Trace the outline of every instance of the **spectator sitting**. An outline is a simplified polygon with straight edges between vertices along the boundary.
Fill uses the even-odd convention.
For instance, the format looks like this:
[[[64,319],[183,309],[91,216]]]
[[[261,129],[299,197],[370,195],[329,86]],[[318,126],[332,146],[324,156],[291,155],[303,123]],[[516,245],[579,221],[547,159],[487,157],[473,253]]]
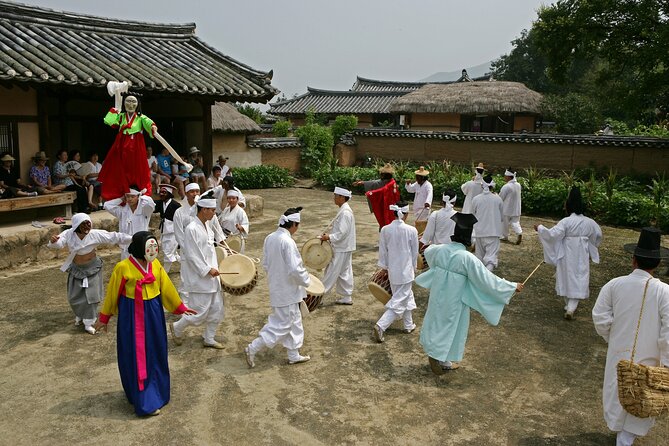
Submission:
[[[159,176],[160,183],[165,183],[170,184],[172,181],[172,158],[167,148],[163,148],[160,154],[156,155],[157,168],[157,172]]]
[[[29,174],[31,179],[39,194],[51,194],[61,192],[65,189],[66,185],[65,184],[53,185],[50,171],[46,163],[48,160],[44,151],[39,151],[33,158],[34,165],[30,169]]]
[[[89,207],[96,208],[96,206],[93,201],[93,194],[100,196],[101,188],[101,184],[98,180],[98,176],[102,168],[102,164],[98,162],[98,155],[96,152],[92,152],[89,156],[89,161],[82,165],[84,175],[84,179],[93,187],[88,192]]]
[[[37,192],[35,188],[27,185],[22,182],[19,176],[18,171],[13,165],[15,158],[11,156],[8,152],[4,152],[0,159],[1,163],[0,172],[0,186],[4,189],[9,189],[17,196],[24,196],[17,193],[22,192],[27,193],[33,196],[37,195]]]
[[[172,184],[177,187],[181,200],[185,199],[185,186],[189,181],[189,174],[185,166],[180,164],[175,160],[173,160],[172,169],[173,179]]]
[[[75,181],[76,171],[74,170],[75,164],[71,162],[68,162],[68,152],[64,149],[62,149],[57,152],[57,160],[53,166],[53,183],[58,187],[63,186],[63,190],[76,192],[77,197],[76,202],[77,212],[82,213],[87,211],[87,196],[85,188],[81,186]]]
[[[227,165],[227,161],[230,157],[223,157],[223,155],[219,155],[217,161],[222,170],[221,175],[223,177],[228,176],[232,176],[232,169],[228,166]]]
[[[203,168],[204,165],[202,156],[200,154],[200,150],[194,146],[189,149],[189,158],[188,162],[192,164],[193,168],[190,173],[190,180],[193,182],[197,182],[201,190],[206,190],[206,177]]]
[[[157,158],[152,154],[152,148],[149,144],[146,148],[147,161],[151,175],[151,180],[152,186],[154,191],[158,191],[161,183],[169,183],[169,177],[167,180],[163,180],[164,177],[159,173],[158,164]]]
[[[207,180],[207,188],[212,189],[219,185],[223,183],[222,170],[218,164],[213,166],[211,174]]]

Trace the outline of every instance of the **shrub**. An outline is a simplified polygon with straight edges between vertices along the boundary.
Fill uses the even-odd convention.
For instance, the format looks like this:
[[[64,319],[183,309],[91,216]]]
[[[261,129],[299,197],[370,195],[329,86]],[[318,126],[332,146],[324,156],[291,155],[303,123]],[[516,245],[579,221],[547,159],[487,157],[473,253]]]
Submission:
[[[237,104],[236,109],[242,114],[254,120],[258,124],[262,124],[264,121],[264,116],[261,110],[252,106],[248,104]]]
[[[600,121],[599,112],[595,103],[589,98],[584,95],[576,93],[570,93],[564,96],[550,95],[545,96],[542,103],[542,107],[545,117],[552,118],[556,121],[556,128],[560,133],[571,134],[590,134],[594,132]]]
[[[358,192],[365,192],[362,186],[355,187],[351,186],[354,181],[360,180],[364,181],[378,179],[378,172],[375,168],[353,167],[336,167],[332,169],[327,168],[319,169],[314,176],[319,185],[331,190],[336,186],[347,188],[352,188]]]
[[[258,165],[247,168],[235,167],[234,174],[235,185],[241,189],[254,189],[269,188],[288,187],[293,185],[294,179],[288,170],[274,165]]]
[[[301,152],[302,169],[305,174],[309,176],[313,176],[318,171],[322,164],[328,165],[332,162],[334,141],[332,134],[329,128],[316,123],[314,112],[308,111],[306,117],[306,124],[300,127],[295,131],[295,135],[299,137],[303,144]]]
[[[272,127],[272,133],[277,137],[285,137],[289,136],[292,128],[292,122],[288,120],[283,120],[283,119],[274,123]]]
[[[522,177],[518,179],[522,186],[522,211],[524,214],[547,215],[559,217],[564,215],[564,203],[568,193],[567,188],[563,180],[559,179],[549,178],[541,180],[536,180],[531,187],[526,179]]]
[[[349,133],[354,130],[357,126],[358,120],[357,116],[353,115],[340,115],[335,118],[335,121],[331,124],[330,129],[332,133],[334,142],[335,144],[338,143],[341,138],[344,134]]]

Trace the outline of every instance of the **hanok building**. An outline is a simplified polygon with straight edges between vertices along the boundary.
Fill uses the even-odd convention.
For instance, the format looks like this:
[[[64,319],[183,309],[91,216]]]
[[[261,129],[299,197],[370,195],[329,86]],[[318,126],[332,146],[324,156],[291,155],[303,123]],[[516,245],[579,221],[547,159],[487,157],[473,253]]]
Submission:
[[[212,105],[216,102],[267,102],[279,92],[271,84],[272,72],[258,71],[223,54],[195,36],[195,24],[160,24],[116,20],[34,7],[0,1],[0,152],[8,151],[20,162],[21,176],[26,179],[32,156],[41,149],[53,158],[59,148],[81,150],[84,156],[94,151],[103,157],[115,138],[115,130],[103,125],[103,117],[113,104],[113,99],[107,94],[106,85],[109,81],[130,81],[132,91],[141,94],[141,110],[156,122],[160,132],[179,153],[194,145],[201,149],[208,165],[212,157]],[[147,138],[147,142],[157,150],[157,143]]]
[[[409,128],[411,124],[407,115],[395,113],[391,110],[391,105],[401,98],[410,93],[420,89],[429,84],[425,82],[410,82],[377,80],[358,77],[349,91],[337,91],[317,89],[309,87],[307,93],[294,98],[270,104],[270,114],[291,120],[294,125],[303,125],[306,113],[310,111],[318,115],[324,116],[329,120],[334,120],[337,115],[357,115],[359,128],[374,127],[394,127]],[[473,81],[464,69],[459,80],[435,83],[435,85],[447,85]],[[490,75],[473,79],[477,81],[490,79]]]
[[[391,113],[407,116],[406,120],[413,130],[422,130],[464,132],[505,133],[534,132],[537,118],[541,113],[541,94],[531,90],[521,83],[501,81],[476,81],[447,84],[434,84],[426,85],[395,100],[389,107]]]

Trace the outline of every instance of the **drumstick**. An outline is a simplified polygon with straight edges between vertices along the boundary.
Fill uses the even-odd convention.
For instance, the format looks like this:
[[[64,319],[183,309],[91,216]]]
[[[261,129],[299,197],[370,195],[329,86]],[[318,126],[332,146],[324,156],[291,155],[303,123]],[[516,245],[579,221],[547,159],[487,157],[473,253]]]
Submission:
[[[220,272],[219,270],[219,274],[241,274],[238,272]]]
[[[177,161],[185,166],[188,172],[189,172],[193,169],[192,165],[184,161],[180,156],[164,138],[156,131],[154,134],[154,136],[170,153]]]
[[[539,267],[546,262],[543,261],[539,263],[529,275],[522,283],[524,285],[532,276],[539,268]]]

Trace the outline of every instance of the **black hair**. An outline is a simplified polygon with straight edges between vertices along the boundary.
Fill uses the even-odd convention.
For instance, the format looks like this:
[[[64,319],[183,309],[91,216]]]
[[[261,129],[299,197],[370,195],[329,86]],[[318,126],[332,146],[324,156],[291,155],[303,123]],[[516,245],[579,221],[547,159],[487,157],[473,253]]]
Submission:
[[[59,149],[56,154],[56,156],[58,159],[63,152],[68,153],[67,149]],[[69,155],[68,156],[69,158]]]
[[[232,176],[228,175],[223,178],[223,181],[227,183],[230,189],[233,189],[234,187],[234,179]]]
[[[580,215],[584,214],[584,207],[581,193],[579,187],[573,186],[570,191],[567,199],[565,203],[565,208],[568,215],[570,215],[573,213]]]
[[[304,208],[302,207],[298,207],[294,208],[290,208],[285,211],[283,215],[286,216],[297,213],[302,212],[300,211]],[[279,225],[282,228],[286,229],[290,229],[291,227],[299,225],[299,223],[297,222],[289,221]]]
[[[442,196],[444,195],[448,195],[451,199],[457,196],[457,192],[453,189],[447,189],[443,192]]]
[[[141,94],[134,92],[129,92],[125,93],[122,93],[122,103],[121,112],[125,112],[125,99],[129,96],[134,96],[137,100],[138,102],[137,107],[135,111],[136,112],[138,116],[142,114],[141,109]]]
[[[99,156],[97,152],[95,151],[93,151],[88,154],[88,158],[89,160],[92,159],[93,156]]]
[[[385,173],[380,173],[380,179],[383,180],[389,180],[393,179],[393,174],[391,173],[383,172]]]
[[[507,170],[507,171],[511,172],[515,172],[514,171],[512,167],[508,167]]]
[[[200,196],[200,199],[215,199],[214,193],[213,190],[207,191],[204,195]],[[199,205],[197,205],[197,211],[198,213],[204,208]]]
[[[653,270],[658,267],[661,261],[661,258],[654,258],[642,257],[634,255],[638,268],[644,270],[648,271]]]
[[[215,164],[212,168],[212,172],[216,170],[222,171],[221,170],[223,169],[217,164]]]
[[[90,221],[86,220],[82,222],[81,222],[78,227],[73,231],[76,233],[81,233],[81,227],[85,222],[91,223]]]
[[[149,231],[139,231],[132,236],[132,240],[128,248],[128,252],[134,257],[141,260],[146,260],[145,255],[145,248],[147,240],[152,239],[157,240],[155,236]]]
[[[141,190],[137,184],[130,184],[129,187],[129,189],[133,189],[139,191]]]
[[[74,160],[74,156],[77,154],[80,154],[80,150],[74,149],[73,149],[68,152],[68,159],[70,160]]]

